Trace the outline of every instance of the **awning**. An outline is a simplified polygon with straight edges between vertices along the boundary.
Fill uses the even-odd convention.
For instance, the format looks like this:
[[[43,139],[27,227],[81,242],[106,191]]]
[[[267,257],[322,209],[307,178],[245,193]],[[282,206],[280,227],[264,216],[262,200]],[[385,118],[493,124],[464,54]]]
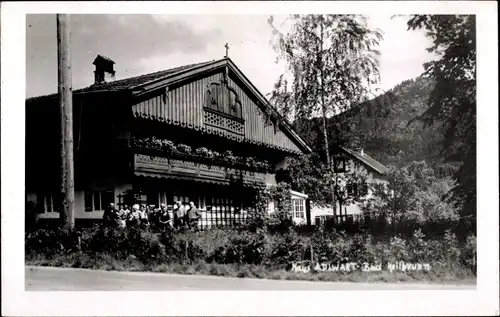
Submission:
[[[230,186],[239,185],[245,187],[254,188],[258,188],[266,185],[264,183],[256,182],[252,182],[242,181],[236,180],[232,181],[228,179],[212,179],[199,177],[195,177],[182,175],[178,175],[162,173],[156,173],[136,171],[135,170],[134,175],[140,177],[162,179],[166,179],[179,180],[200,183],[221,185],[226,186]]]

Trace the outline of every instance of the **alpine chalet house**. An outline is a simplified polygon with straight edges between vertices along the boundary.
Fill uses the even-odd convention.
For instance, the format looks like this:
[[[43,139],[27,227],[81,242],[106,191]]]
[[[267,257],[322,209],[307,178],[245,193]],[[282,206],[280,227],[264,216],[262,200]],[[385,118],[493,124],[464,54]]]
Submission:
[[[339,174],[353,172],[361,173],[365,175],[364,183],[360,184],[346,184],[345,188],[347,196],[355,196],[362,197],[366,199],[372,197],[372,190],[370,185],[377,184],[388,184],[387,174],[389,170],[386,166],[376,160],[366,153],[362,148],[350,149],[341,146],[335,156],[336,160],[335,172]],[[337,219],[339,222],[356,221],[363,217],[363,211],[358,203],[354,202],[341,206],[337,201]],[[331,205],[327,207],[323,207],[315,206],[313,202],[310,212],[315,225],[323,223],[328,219],[332,217],[332,210]]]
[[[165,202],[170,208],[175,201],[193,201],[203,212],[200,226],[237,224],[252,206],[256,191],[261,186],[276,184],[275,171],[284,167],[286,156],[307,154],[311,151],[307,145],[277,113],[266,99],[227,56],[223,59],[184,66],[121,80],[114,80],[114,61],[99,55],[95,58],[95,83],[88,87],[73,91],[74,152],[75,168],[75,216],[77,224],[84,219],[100,219],[104,209],[111,201],[118,205],[137,203],[160,205]],[[27,201],[36,204],[40,218],[58,218],[58,194],[60,190],[60,120],[57,94],[26,99],[26,189]],[[306,195],[292,194],[297,210],[304,210]]]

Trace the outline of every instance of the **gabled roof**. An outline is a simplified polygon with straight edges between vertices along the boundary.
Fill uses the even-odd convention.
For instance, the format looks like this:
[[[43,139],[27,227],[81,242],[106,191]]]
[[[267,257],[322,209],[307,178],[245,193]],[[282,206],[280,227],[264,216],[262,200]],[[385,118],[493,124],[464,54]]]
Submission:
[[[355,151],[342,147],[340,148],[362,163],[366,165],[381,174],[386,174],[389,170],[389,168],[384,165],[373,158],[364,152],[364,150],[362,154],[360,151]]]
[[[146,83],[164,78],[187,70],[194,69],[200,66],[207,65],[216,61],[210,61],[206,62],[191,64],[151,73],[108,82],[97,84],[93,84],[85,88],[74,90],[72,94],[78,94],[82,93],[95,92],[124,91]],[[32,97],[27,99],[27,102],[41,98],[52,97],[56,97],[57,93],[49,95]]]
[[[130,91],[134,95],[140,95],[152,90],[171,84],[180,78],[184,78],[213,70],[219,67],[228,67],[242,82],[260,102],[262,106],[272,110],[279,116],[274,108],[263,94],[258,91],[257,89],[229,58],[222,58],[222,59],[186,65],[165,70],[134,77],[91,85],[85,88],[72,91],[74,95],[88,93],[109,92]],[[293,141],[297,142],[306,153],[311,153],[312,149],[307,144],[293,129],[285,120],[281,120],[280,125]],[[55,94],[28,98],[26,101],[32,101],[53,97],[57,97],[57,93]]]

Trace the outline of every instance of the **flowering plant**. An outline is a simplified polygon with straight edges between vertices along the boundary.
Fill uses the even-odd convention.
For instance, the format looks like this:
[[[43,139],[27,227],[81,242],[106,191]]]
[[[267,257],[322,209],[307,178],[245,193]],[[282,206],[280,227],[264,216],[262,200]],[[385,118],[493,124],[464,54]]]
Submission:
[[[212,152],[212,157],[215,159],[220,159],[222,155],[222,154],[216,151],[213,151],[212,149],[211,154]]]
[[[163,140],[162,145],[163,149],[168,151],[171,152],[175,151],[176,150],[176,146],[175,145],[172,141],[168,140]]]
[[[150,143],[151,147],[155,149],[162,149],[163,145],[163,144],[162,140],[158,139],[157,138],[153,136],[149,141],[148,143]]]
[[[231,150],[226,151],[222,154],[216,151],[210,150],[205,147],[200,147],[193,150],[191,146],[184,144],[176,144],[169,140],[163,139],[159,139],[154,136],[150,138],[142,138],[132,137],[132,146],[140,148],[149,148],[166,151],[171,153],[177,151],[186,154],[193,154],[197,156],[214,160],[221,160],[233,166],[237,164],[241,164],[251,169],[267,170],[271,167],[268,162],[260,161],[253,157],[235,156]]]
[[[144,139],[139,139],[135,137],[133,137],[132,140],[132,145],[135,147],[141,148],[145,146],[146,140]]]
[[[259,169],[269,170],[270,166],[267,162],[256,161],[254,166]]]
[[[246,166],[251,168],[256,167],[256,165],[257,161],[252,157],[248,157],[246,158],[245,159],[245,164]]]
[[[177,146],[177,150],[182,153],[189,154],[191,154],[191,150],[192,151],[190,146],[183,144],[178,144]]]
[[[226,161],[234,164],[237,160],[237,157],[233,155],[232,151],[226,151],[223,156]]]
[[[195,150],[195,154],[199,155],[200,156],[208,158],[212,158],[213,157],[213,153],[211,151],[204,147],[200,147]]]

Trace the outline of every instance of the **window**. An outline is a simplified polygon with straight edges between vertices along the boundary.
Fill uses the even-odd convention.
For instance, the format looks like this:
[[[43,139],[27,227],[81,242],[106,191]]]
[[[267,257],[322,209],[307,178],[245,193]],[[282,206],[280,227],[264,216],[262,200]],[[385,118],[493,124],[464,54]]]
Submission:
[[[356,195],[357,191],[357,187],[356,184],[354,184],[350,183],[352,184],[347,184],[346,189],[347,194],[350,196]]]
[[[230,116],[237,118],[242,119],[242,108],[240,99],[235,90],[221,83],[213,82],[207,89],[205,97],[205,107]]]
[[[368,193],[368,184],[366,183],[358,184],[354,184],[350,183],[352,184],[347,184],[346,189],[348,195],[353,196],[358,196],[358,195],[362,197],[367,195]]]
[[[304,205],[305,200],[303,199],[292,199],[292,216],[296,218],[300,218],[304,219],[305,217],[305,210]]]
[[[368,195],[368,185],[367,183],[364,183],[360,184],[360,195],[364,197],[364,196]]]
[[[43,194],[39,194],[38,197],[38,203],[40,207],[40,209],[43,213],[48,212],[59,212],[60,210],[59,205],[56,198],[56,195],[52,193],[47,193]]]
[[[114,195],[113,191],[89,191],[84,193],[84,204],[86,212],[99,211],[104,210],[110,203],[114,202]]]
[[[165,192],[159,192],[158,195],[158,206],[161,206],[163,204],[167,205],[167,193]]]
[[[337,173],[342,173],[347,172],[346,161],[344,158],[340,157],[334,157],[333,161],[334,163],[334,171]]]
[[[317,216],[315,218],[315,225],[317,226],[321,225],[321,217]]]
[[[190,202],[190,198],[187,196],[174,196],[173,198],[173,202],[174,204],[179,201],[182,203],[187,204]]]
[[[146,204],[149,205],[153,205],[157,206],[159,201],[159,193],[157,192],[149,192],[147,195]]]

